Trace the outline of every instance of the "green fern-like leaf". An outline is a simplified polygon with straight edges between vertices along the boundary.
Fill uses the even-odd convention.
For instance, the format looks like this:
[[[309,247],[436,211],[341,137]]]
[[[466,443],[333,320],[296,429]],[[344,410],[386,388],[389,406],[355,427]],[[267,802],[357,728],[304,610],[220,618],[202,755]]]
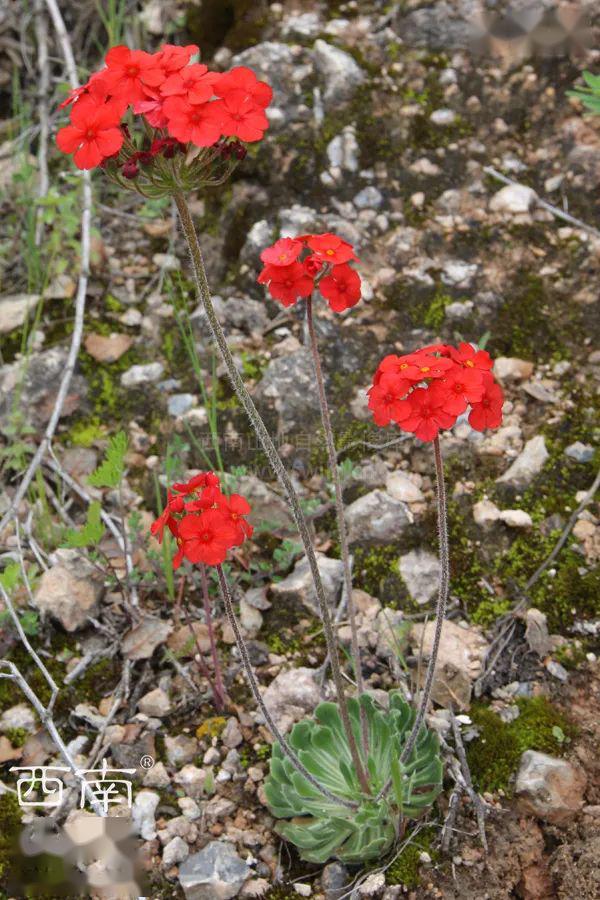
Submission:
[[[380,709],[368,693],[348,702],[352,728],[359,737],[361,707],[367,718],[369,756],[366,761],[372,796],[365,797],[355,773],[338,706],[333,703],[322,703],[316,708],[314,719],[306,719],[294,726],[288,739],[306,769],[333,794],[356,804],[355,811],[325,798],[299,773],[277,744],[273,748],[270,773],[265,783],[265,793],[270,810],[280,821],[275,828],[283,837],[296,845],[305,861],[324,863],[332,856],[352,865],[378,858],[393,846],[402,820],[419,818],[441,792],[443,771],[437,736],[423,725],[415,745],[405,764],[400,765],[400,756],[415,719],[415,712],[397,692],[392,692],[388,710]],[[375,798],[390,779],[394,788],[380,800]]]
[[[70,529],[67,533],[65,546],[71,548],[80,548],[94,546],[100,542],[105,530],[101,520],[101,504],[97,501],[93,501],[88,508],[86,523],[81,529]]]
[[[19,562],[14,562],[7,565],[0,575],[0,581],[6,592],[10,594],[21,580],[21,570]]]
[[[88,478],[88,483],[93,486],[98,488],[102,487],[117,488],[123,476],[128,443],[127,435],[124,431],[120,431],[111,438],[106,452],[105,459],[100,465]]]
[[[600,114],[600,75],[593,75],[590,71],[585,71],[581,74],[585,82],[585,86],[581,86],[567,92],[568,95],[575,97],[581,101],[587,109],[596,114]]]

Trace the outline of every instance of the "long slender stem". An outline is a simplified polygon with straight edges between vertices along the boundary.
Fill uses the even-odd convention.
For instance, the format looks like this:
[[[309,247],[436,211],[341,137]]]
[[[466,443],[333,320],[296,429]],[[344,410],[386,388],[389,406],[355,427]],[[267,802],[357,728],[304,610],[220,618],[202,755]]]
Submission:
[[[334,485],[336,514],[343,567],[344,586],[351,634],[351,649],[357,690],[359,695],[364,692],[364,685],[356,619],[356,609],[353,597],[352,576],[347,529],[345,519],[342,486],[337,463],[337,454],[325,388],[324,380],[313,316],[312,297],[306,297],[306,317],[316,378],[318,396],[331,476]],[[363,751],[368,755],[368,736],[366,716],[361,706],[361,728]]]
[[[226,692],[223,682],[220,662],[218,654],[212,617],[206,570],[205,564],[200,565],[202,589],[204,611],[206,624],[209,638],[214,671],[216,694],[219,695],[214,697],[217,704],[222,710],[225,706]]]
[[[231,596],[225,575],[221,566],[216,566],[220,589],[226,612],[233,631],[242,662],[245,674],[254,698],[273,736],[278,742],[282,751],[307,781],[329,800],[352,809],[357,809],[357,804],[338,797],[321,785],[317,779],[307,770],[288,743],[273,719],[262,697],[249,656],[247,648],[236,618]]]
[[[404,764],[410,756],[416,742],[429,705],[446,610],[449,587],[450,570],[446,494],[442,455],[439,437],[436,437],[433,442],[436,474],[440,575],[436,612],[435,631],[419,707],[412,730],[400,756],[400,763]],[[390,780],[378,795],[378,799],[386,794],[392,785]]]
[[[365,793],[370,793],[370,788],[350,719],[337,646],[330,613],[321,578],[315,553],[305,517],[290,478],[270,436],[238,371],[213,306],[199,242],[190,212],[184,196],[180,191],[176,191],[173,195],[191,254],[196,287],[206,314],[211,334],[217,345],[235,392],[247,415],[269,461],[286,494],[306,555],[314,584],[330,660],[343,725],[355,769]]]

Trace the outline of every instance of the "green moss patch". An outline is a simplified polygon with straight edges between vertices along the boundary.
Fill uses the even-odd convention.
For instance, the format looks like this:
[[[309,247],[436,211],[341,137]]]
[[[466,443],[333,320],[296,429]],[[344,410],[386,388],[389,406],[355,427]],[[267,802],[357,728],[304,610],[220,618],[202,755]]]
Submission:
[[[435,834],[434,829],[427,828],[412,837],[410,842],[398,855],[386,871],[386,884],[391,885],[401,885],[408,888],[416,888],[420,882],[420,857],[423,852],[428,853],[432,860],[436,860],[438,853],[431,848]]]
[[[501,790],[510,794],[510,782],[518,767],[521,755],[526,750],[530,749],[556,756],[563,755],[569,741],[576,735],[576,729],[566,716],[545,698],[546,697],[522,698],[517,701],[520,713],[517,719],[507,724],[494,711],[483,705],[474,705],[470,716],[480,732],[479,737],[467,745],[467,757],[474,781],[480,792]]]

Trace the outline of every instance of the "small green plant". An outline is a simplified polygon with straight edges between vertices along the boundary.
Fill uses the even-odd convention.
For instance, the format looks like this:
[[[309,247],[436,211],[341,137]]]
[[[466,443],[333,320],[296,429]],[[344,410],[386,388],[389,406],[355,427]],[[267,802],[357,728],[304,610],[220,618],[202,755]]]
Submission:
[[[600,114],[600,76],[593,75],[590,71],[585,71],[581,74],[585,82],[585,86],[578,87],[568,92],[568,95],[575,97],[581,101],[587,109],[596,114]]]
[[[125,456],[127,452],[128,443],[126,433],[121,431],[111,438],[107,449],[105,459],[100,465],[88,478],[88,483],[94,487],[108,487],[114,489],[119,486],[123,476],[125,464]]]
[[[321,864],[334,855],[345,863],[358,863],[378,858],[393,845],[402,819],[417,819],[434,801],[442,789],[442,767],[437,736],[423,725],[407,761],[402,766],[399,760],[415,719],[416,714],[397,691],[390,694],[389,712],[379,709],[369,694],[348,701],[353,728],[359,737],[361,709],[367,720],[369,753],[366,762],[372,796],[365,797],[352,766],[352,760],[337,704],[326,702],[317,707],[314,720],[304,720],[293,727],[289,742],[306,768],[324,786],[348,805],[325,800],[284,755],[279,744],[274,745],[269,776],[265,784],[265,792],[271,812],[281,820],[276,827],[277,832],[297,846],[303,859]],[[384,789],[389,780],[393,790],[386,795]]]

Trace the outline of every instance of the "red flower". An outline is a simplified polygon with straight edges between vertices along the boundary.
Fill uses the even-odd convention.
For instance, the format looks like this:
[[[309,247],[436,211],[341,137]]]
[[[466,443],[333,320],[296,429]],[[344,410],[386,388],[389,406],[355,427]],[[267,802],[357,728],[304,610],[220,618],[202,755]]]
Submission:
[[[273,245],[263,250],[260,256],[261,261],[266,265],[277,266],[287,266],[296,260],[302,251],[303,247],[302,243],[294,239],[288,238],[281,238]]]
[[[193,64],[180,69],[169,76],[160,86],[160,92],[164,97],[171,96],[183,96],[192,104],[206,103],[214,96],[214,83],[219,78],[218,74],[209,72],[207,66],[200,64]]]
[[[132,104],[145,98],[145,87],[156,87],[164,81],[164,72],[161,67],[158,54],[152,55],[141,50],[131,50],[123,44],[110,49],[106,56],[106,82],[112,96],[125,99]]]
[[[338,236],[331,233],[326,233],[321,235],[309,235],[305,236],[309,247],[315,253],[322,257],[325,261],[334,265],[342,264],[357,259],[351,245]]]
[[[196,475],[186,482],[173,484],[173,490],[181,494],[187,495],[208,487],[214,487],[218,488],[220,484],[220,480],[216,474],[212,472],[201,472]]]
[[[433,386],[429,388],[417,388],[413,390],[408,399],[411,407],[411,414],[401,422],[401,427],[406,431],[414,433],[416,437],[423,441],[432,441],[438,434],[440,429],[450,428],[455,423],[456,417],[447,412],[444,408],[445,395],[441,394]]]
[[[316,255],[310,255],[304,259],[303,264],[305,268],[308,275],[314,278],[322,269],[324,264],[322,260]]]
[[[439,384],[440,394],[445,393],[446,398],[444,404],[445,410],[455,416],[462,414],[466,409],[468,405],[481,401],[484,390],[482,374],[480,370],[455,367]]]
[[[299,297],[306,297],[310,295],[314,286],[313,280],[307,275],[303,266],[298,261],[286,266],[279,266],[267,265],[258,277],[258,283],[268,283],[269,292],[273,298],[281,302],[283,306],[288,307],[296,303]]]
[[[168,133],[183,143],[190,142],[200,147],[212,146],[218,141],[222,133],[220,118],[214,114],[216,103],[191,104],[184,97],[170,97],[165,100],[163,107],[164,113],[168,121]]]
[[[115,109],[109,104],[98,104],[91,97],[79,99],[74,105],[71,112],[71,124],[61,129],[57,134],[56,141],[60,150],[65,153],[74,153],[74,162],[79,169],[90,169],[96,167],[105,159],[118,153],[123,143],[123,134],[117,126],[120,116],[115,114]]]
[[[460,343],[458,350],[454,348],[449,348],[452,358],[457,362],[467,367],[487,371],[491,370],[493,363],[488,353],[484,350],[478,350],[468,343]]]
[[[500,387],[494,380],[492,374],[485,374],[483,381],[483,395],[480,401],[473,404],[468,421],[472,428],[477,431],[482,431],[488,428],[496,428],[502,423],[502,410],[504,399],[503,391]]]
[[[410,382],[392,374],[385,374],[378,383],[373,385],[368,392],[369,398],[368,406],[373,412],[374,423],[383,427],[389,425],[392,420],[399,424],[412,413],[411,404],[405,398],[411,387]]]
[[[161,514],[152,524],[150,529],[152,534],[156,536],[159,542],[162,542],[164,530],[165,526],[169,527],[170,531],[175,535],[177,534],[177,521],[173,514],[182,513],[185,507],[183,497],[173,495],[168,490],[168,496],[167,505]]]
[[[253,532],[253,528],[251,524],[247,522],[245,518],[251,511],[250,506],[245,498],[238,494],[233,494],[220,506],[221,512],[225,515],[236,530],[236,536],[235,545],[238,546],[242,544],[246,538],[250,538]]]
[[[257,106],[250,96],[237,92],[225,95],[225,99],[214,101],[215,112],[220,118],[222,135],[236,137],[245,142],[254,142],[262,139],[264,132],[268,127],[268,120],[262,108]]]
[[[188,45],[184,47],[180,47],[176,45],[164,44],[156,55],[156,60],[165,73],[165,78],[187,66],[192,56],[200,51],[198,45]]]
[[[209,565],[219,565],[225,560],[228,548],[235,544],[237,537],[236,529],[219,510],[209,509],[199,515],[187,515],[179,523],[178,532],[183,544],[183,554],[191,563],[203,563]]]
[[[330,274],[321,279],[319,283],[319,289],[322,295],[328,300],[330,308],[336,312],[341,312],[356,305],[359,301],[361,296],[361,282],[360,277],[356,271],[346,264],[334,265]]]
[[[255,105],[264,109],[270,104],[273,94],[272,88],[264,82],[258,80],[252,71],[245,67],[241,66],[232,68],[228,73],[219,76],[215,86],[215,93],[220,97],[225,98],[238,93],[244,97],[249,97]]]

